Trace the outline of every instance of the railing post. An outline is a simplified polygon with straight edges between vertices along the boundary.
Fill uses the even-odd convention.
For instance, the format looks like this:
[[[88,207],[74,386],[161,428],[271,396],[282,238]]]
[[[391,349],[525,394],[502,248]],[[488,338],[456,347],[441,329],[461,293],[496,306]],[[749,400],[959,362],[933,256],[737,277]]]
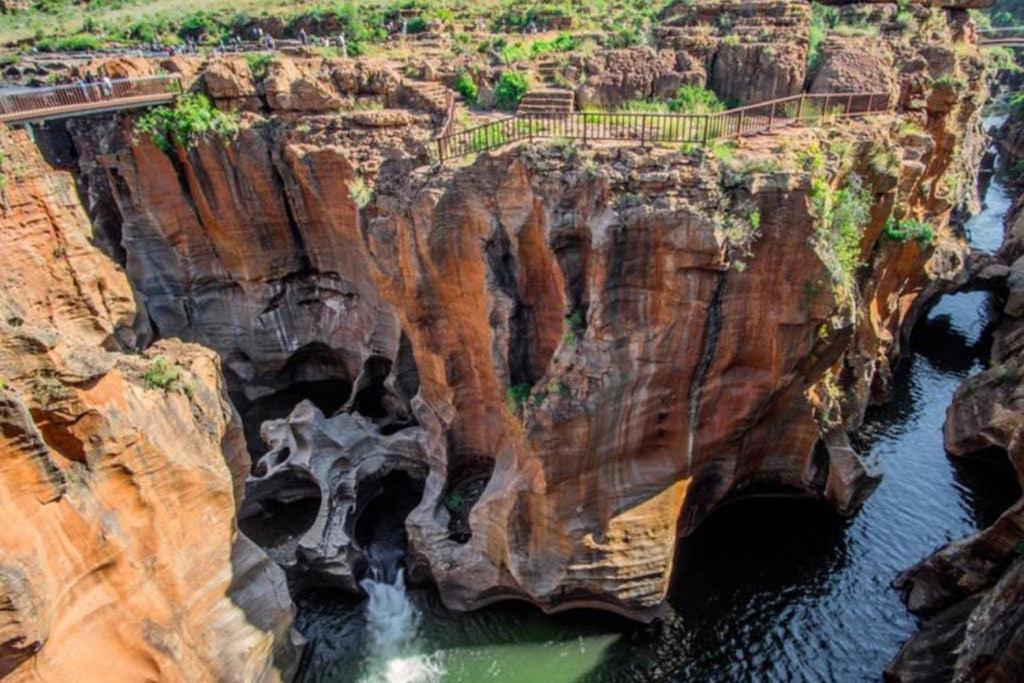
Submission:
[[[533,140],[533,121],[532,114],[528,113],[526,115],[526,122],[528,130],[528,135],[529,141],[532,146]]]
[[[799,100],[795,119],[798,123],[802,118],[804,106],[806,95],[802,93]]]
[[[646,145],[646,129],[647,115],[642,113],[641,120],[641,145],[642,147]]]
[[[583,145],[586,146],[588,145],[588,119],[586,111],[579,115],[582,116],[582,133]]]
[[[745,110],[741,108],[739,111],[737,126],[736,137],[739,138],[742,134],[742,130],[744,119]]]
[[[773,129],[775,116],[776,106],[777,102],[773,101],[770,112],[769,119],[768,130],[770,131]]]
[[[709,138],[709,132],[710,124],[709,126],[710,118],[710,114],[704,114],[704,121],[703,144],[707,145]]]
[[[869,95],[869,97],[867,109],[868,112],[874,112],[873,107],[874,95],[873,93]]]
[[[851,111],[853,98],[852,92],[848,97],[846,107],[845,116],[848,117],[851,115]]]

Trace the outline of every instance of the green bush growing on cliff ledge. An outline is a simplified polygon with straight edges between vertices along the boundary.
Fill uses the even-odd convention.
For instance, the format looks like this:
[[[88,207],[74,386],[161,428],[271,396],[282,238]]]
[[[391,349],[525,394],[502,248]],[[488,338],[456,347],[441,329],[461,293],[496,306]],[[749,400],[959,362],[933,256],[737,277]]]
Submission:
[[[512,386],[507,390],[507,399],[509,406],[511,412],[518,414],[529,398],[531,390],[531,385],[523,383]]]
[[[835,297],[839,300],[848,300],[854,289],[854,274],[861,264],[860,245],[863,227],[869,222],[872,199],[871,193],[864,189],[860,177],[854,173],[849,173],[841,186],[833,188],[824,172],[817,172],[812,178],[809,196],[812,213],[816,219],[815,232],[815,242],[816,250],[832,276]]]
[[[163,151],[168,152],[175,146],[186,148],[203,136],[212,133],[226,139],[232,138],[240,131],[237,113],[227,113],[216,109],[205,95],[194,93],[188,93],[181,96],[173,107],[155,107],[148,110],[137,118],[134,125],[134,132],[138,135],[148,135],[155,145]]]
[[[904,219],[897,221],[894,217],[890,216],[885,225],[884,230],[886,237],[902,244],[912,240],[916,242],[923,248],[931,245],[934,241],[935,235],[934,231],[930,225],[913,219]]]

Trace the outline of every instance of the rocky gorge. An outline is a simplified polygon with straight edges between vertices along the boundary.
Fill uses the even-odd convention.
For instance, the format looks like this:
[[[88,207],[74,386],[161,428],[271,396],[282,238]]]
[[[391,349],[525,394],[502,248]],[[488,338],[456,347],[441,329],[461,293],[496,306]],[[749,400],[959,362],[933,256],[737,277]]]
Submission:
[[[444,112],[419,82],[385,59],[282,54],[257,67],[240,57],[104,58],[92,66],[118,76],[176,72],[220,112],[239,112],[230,133],[165,138],[139,129],[140,112],[101,114],[2,134],[4,247],[0,358],[3,508],[12,521],[0,534],[0,673],[25,681],[112,675],[125,680],[289,680],[296,670],[303,639],[293,627],[292,595],[311,585],[358,593],[381,525],[402,537],[410,581],[433,584],[447,609],[464,611],[515,598],[551,612],[593,607],[647,622],[662,615],[674,570],[688,560],[678,544],[724,505],[748,497],[801,497],[825,501],[838,515],[854,515],[879,482],[849,441],[870,407],[887,401],[913,326],[939,294],[963,288],[981,272],[953,218],[975,204],[986,74],[964,2],[910,3],[908,26],[824,41],[814,70],[807,69],[809,12],[805,2],[675,4],[663,12],[655,47],[605,51],[564,65],[579,101],[609,107],[697,82],[726,99],[749,103],[801,92],[888,92],[892,113],[748,138],[727,147],[672,148],[559,142],[509,146],[441,166],[430,155]],[[969,611],[955,672],[964,680],[1009,680],[1020,670],[1020,504],[990,530],[946,548],[900,578],[914,612]],[[997,447],[1017,463],[1016,222],[983,279],[1009,291],[991,370],[969,382],[950,410],[946,446],[956,455]],[[854,8],[877,21],[894,20],[895,4]]]

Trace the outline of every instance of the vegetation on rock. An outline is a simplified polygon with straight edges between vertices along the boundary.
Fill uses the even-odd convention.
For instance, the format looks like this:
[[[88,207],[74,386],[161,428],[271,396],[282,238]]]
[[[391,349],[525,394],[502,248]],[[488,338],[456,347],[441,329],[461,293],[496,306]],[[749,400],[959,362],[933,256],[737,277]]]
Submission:
[[[213,106],[205,95],[194,93],[187,93],[179,98],[173,107],[154,107],[143,112],[135,121],[134,130],[137,135],[147,135],[157,147],[168,153],[174,146],[186,148],[203,136],[211,133],[227,139],[233,138],[239,132],[239,123],[237,114],[220,111]]]

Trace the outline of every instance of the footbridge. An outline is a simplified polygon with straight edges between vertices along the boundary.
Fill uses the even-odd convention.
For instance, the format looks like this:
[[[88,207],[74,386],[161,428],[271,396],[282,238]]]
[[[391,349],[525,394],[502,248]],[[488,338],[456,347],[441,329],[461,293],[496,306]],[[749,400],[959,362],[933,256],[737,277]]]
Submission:
[[[181,79],[177,74],[133,78],[113,79],[108,84],[79,82],[75,84],[41,88],[23,88],[0,91],[0,122],[10,125],[39,123],[51,120],[113,111],[172,103],[182,92]]]
[[[979,33],[978,45],[983,48],[990,47],[999,47],[1024,48],[1024,26],[1019,27],[1007,27],[981,30]]]

